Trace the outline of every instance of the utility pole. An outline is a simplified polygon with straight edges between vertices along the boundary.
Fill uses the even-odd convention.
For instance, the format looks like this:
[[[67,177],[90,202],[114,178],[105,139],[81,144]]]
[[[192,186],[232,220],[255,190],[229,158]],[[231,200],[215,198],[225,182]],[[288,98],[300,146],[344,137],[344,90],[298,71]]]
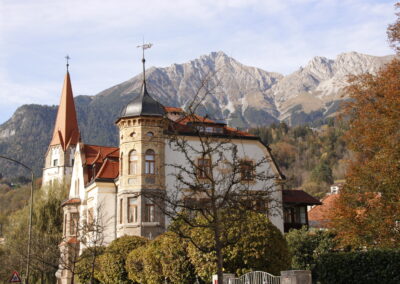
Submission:
[[[29,219],[29,226],[28,239],[27,258],[26,271],[25,284],[29,284],[30,264],[31,243],[32,229],[32,225],[33,205],[33,200],[34,180],[34,173],[32,169],[21,162],[11,158],[0,155],[0,158],[13,162],[27,169],[31,172],[31,183],[30,198]]]

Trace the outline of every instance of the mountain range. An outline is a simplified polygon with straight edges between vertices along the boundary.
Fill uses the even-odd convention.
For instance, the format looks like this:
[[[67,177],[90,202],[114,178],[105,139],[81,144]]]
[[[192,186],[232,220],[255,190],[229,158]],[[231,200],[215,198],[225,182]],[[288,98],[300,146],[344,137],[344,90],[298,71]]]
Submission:
[[[347,84],[348,74],[375,73],[386,63],[393,59],[392,55],[380,57],[351,52],[339,54],[334,60],[323,57],[315,57],[305,66],[286,76],[278,73],[244,65],[222,52],[214,52],[182,64],[174,64],[168,67],[160,68],[153,67],[146,70],[146,78],[149,93],[165,106],[186,107],[192,102],[196,94],[205,95],[202,105],[198,112],[218,120],[225,120],[231,127],[248,128],[284,121],[291,125],[310,124],[323,121],[337,112],[341,101],[347,98],[342,90]],[[11,118],[0,126],[0,154],[7,155],[34,167],[36,173],[40,175],[43,164],[43,158],[52,134],[52,129],[57,110],[56,106],[24,105],[17,109]],[[130,79],[107,89],[94,96],[79,96],[75,97],[79,125],[83,141],[90,144],[117,145],[117,130],[114,123],[123,107],[139,93],[143,80],[142,73]],[[13,166],[0,160],[0,173],[16,175],[26,174]]]

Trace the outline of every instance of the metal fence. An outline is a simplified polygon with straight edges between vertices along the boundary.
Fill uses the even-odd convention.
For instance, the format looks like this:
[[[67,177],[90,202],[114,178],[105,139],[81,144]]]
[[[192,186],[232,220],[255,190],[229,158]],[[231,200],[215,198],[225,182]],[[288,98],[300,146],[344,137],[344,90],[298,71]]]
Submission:
[[[275,276],[266,272],[259,271],[256,271],[245,274],[238,278],[233,278],[229,279],[228,284],[279,284],[281,283],[280,278],[280,276]]]

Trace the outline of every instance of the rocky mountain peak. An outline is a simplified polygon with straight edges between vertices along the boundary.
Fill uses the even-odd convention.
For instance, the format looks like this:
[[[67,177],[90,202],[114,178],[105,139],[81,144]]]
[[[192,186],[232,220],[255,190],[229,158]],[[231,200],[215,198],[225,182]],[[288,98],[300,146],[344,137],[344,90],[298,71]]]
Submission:
[[[254,67],[244,65],[220,51],[201,56],[186,63],[174,64],[167,67],[151,67],[147,71],[148,90],[151,96],[166,106],[183,107],[193,100],[201,85],[202,80],[209,74],[208,85],[215,87],[211,93],[204,100],[199,112],[219,119],[223,118],[232,126],[245,128],[285,121],[292,125],[310,123],[327,118],[335,113],[342,98],[340,93],[346,85],[348,74],[359,74],[363,72],[375,73],[394,56],[377,57],[354,52],[342,53],[334,59],[318,56],[311,59],[306,66],[286,76]],[[142,83],[142,73],[120,84],[111,87],[94,96],[75,96],[79,127],[84,141],[89,144],[118,145],[118,134],[114,122],[119,117],[121,109],[139,94]],[[56,107],[33,105],[25,105],[17,110],[11,119],[0,126],[0,153],[24,153],[20,160],[39,169],[43,166],[42,158],[50,140],[56,114]],[[29,154],[19,150],[26,146],[27,141],[34,145]]]

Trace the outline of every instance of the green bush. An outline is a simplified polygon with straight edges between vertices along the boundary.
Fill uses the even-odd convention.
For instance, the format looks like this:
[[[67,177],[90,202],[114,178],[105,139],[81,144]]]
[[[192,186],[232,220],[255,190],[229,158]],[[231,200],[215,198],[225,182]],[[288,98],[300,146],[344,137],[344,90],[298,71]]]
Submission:
[[[289,250],[292,257],[291,268],[297,270],[312,270],[315,266],[317,258],[322,254],[333,252],[337,244],[334,233],[327,231],[310,231],[304,226],[301,230],[292,230],[286,234],[286,240],[288,244]]]
[[[171,232],[167,232],[149,243],[145,246],[133,250],[128,256],[126,263],[126,268],[129,278],[135,282],[145,284],[156,284],[162,282],[167,279],[168,283],[190,284],[195,282],[194,268],[189,259],[187,252],[187,241],[180,239],[178,236]]]
[[[90,247],[84,250],[80,256],[76,265],[75,272],[78,278],[80,283],[91,283],[92,274],[92,270],[94,267],[93,276],[93,283],[100,283],[99,280],[94,277],[100,271],[99,262],[99,257],[105,252],[105,247],[101,246],[96,247]]]
[[[94,276],[103,283],[117,283],[121,284],[130,283],[135,283],[128,279],[128,274],[125,268],[125,264],[128,254],[133,250],[146,244],[148,240],[144,238],[136,236],[123,236],[113,241],[106,249],[104,254],[99,257],[100,270]]]
[[[372,283],[400,283],[400,250],[369,250],[371,251],[359,252],[350,252],[330,253],[322,255],[317,259],[317,264],[313,272],[320,283],[326,284],[335,283],[333,284],[346,283],[361,283],[365,284]]]
[[[253,212],[247,212],[244,220],[229,229],[224,233],[237,241],[223,249],[224,254],[223,265],[226,272],[234,273],[237,275],[241,275],[250,271],[260,270],[279,275],[280,271],[287,269],[290,265],[290,257],[285,239],[281,233],[268,219],[265,215]],[[190,243],[188,250],[190,259],[194,266],[198,275],[207,283],[211,280],[211,276],[216,273],[216,257],[215,253],[212,249],[214,245],[211,230],[202,228],[193,228],[191,237],[199,244],[203,247],[210,247],[210,253],[201,252],[194,246]]]

